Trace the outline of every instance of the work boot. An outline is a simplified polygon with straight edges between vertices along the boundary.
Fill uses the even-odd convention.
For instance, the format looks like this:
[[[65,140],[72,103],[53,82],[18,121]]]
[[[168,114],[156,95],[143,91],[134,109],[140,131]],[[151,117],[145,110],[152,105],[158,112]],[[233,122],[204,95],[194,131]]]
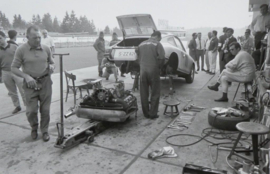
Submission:
[[[221,98],[214,100],[217,102],[228,102],[228,100],[227,93],[223,93],[223,96]]]
[[[46,132],[44,133],[43,134],[43,141],[45,142],[49,141],[50,137],[48,133]]]
[[[12,114],[15,114],[19,112],[20,110],[21,112],[21,107],[20,106],[16,107],[13,111]]]
[[[212,86],[208,86],[209,89],[211,90],[218,91],[218,87],[220,86],[220,83],[216,83],[216,84]]]
[[[38,136],[38,134],[37,130],[32,130],[31,132],[31,136],[33,140],[36,140]]]

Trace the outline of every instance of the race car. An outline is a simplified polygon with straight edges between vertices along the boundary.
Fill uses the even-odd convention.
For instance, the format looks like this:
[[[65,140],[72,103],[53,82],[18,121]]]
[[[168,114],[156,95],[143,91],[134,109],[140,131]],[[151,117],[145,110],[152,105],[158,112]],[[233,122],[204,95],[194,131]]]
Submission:
[[[117,66],[121,66],[121,70],[129,73],[139,72],[139,65],[137,61],[136,63],[137,57],[136,50],[139,45],[144,41],[150,38],[152,33],[157,30],[156,26],[150,14],[136,14],[132,15],[117,16],[117,18],[120,28],[123,33],[123,40],[120,41],[106,50],[108,56],[114,61]],[[193,59],[189,56],[184,47],[179,37],[172,34],[162,34],[162,40],[160,41],[164,48],[165,52],[165,63],[160,73],[161,76],[176,75],[185,78],[187,83],[192,83],[194,79],[195,67],[195,63]]]

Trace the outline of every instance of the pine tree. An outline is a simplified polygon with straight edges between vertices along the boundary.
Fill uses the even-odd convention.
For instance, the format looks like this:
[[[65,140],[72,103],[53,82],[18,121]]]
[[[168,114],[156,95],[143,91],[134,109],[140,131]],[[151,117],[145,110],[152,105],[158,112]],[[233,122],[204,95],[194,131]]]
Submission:
[[[104,30],[104,34],[110,34],[111,32],[109,26],[106,26]]]
[[[50,14],[48,12],[46,15],[45,13],[42,19],[42,25],[46,30],[50,31],[50,32],[54,30],[53,25],[52,19]]]
[[[5,15],[5,14],[0,11],[0,26],[4,28],[4,29],[8,29],[12,26],[11,25],[8,19]]]
[[[61,31],[59,23],[56,17],[55,16],[53,23],[53,30],[56,32],[60,32]]]
[[[70,17],[67,11],[66,14],[64,18],[63,19],[61,26],[62,32],[66,33],[69,32],[70,32],[70,24],[69,26]]]

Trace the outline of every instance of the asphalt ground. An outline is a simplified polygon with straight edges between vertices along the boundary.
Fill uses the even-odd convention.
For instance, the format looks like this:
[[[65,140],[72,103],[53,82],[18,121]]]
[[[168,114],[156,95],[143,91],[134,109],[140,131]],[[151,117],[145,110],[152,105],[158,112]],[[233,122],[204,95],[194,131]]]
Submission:
[[[63,59],[63,69],[69,71],[82,68],[85,68],[97,65],[98,61],[97,60],[97,54],[94,48],[92,47],[71,47],[69,48],[56,48],[55,54],[56,53],[67,53],[71,54],[68,56],[64,56]],[[59,57],[57,56],[55,56],[55,62],[56,68],[54,73],[59,73],[60,70],[59,65]]]

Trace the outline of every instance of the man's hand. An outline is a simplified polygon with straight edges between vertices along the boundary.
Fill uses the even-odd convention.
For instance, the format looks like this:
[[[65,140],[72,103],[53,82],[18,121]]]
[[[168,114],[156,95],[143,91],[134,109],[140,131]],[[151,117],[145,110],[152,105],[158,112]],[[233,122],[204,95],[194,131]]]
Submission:
[[[36,82],[30,75],[26,75],[25,80],[27,84],[28,88],[33,88],[31,89],[37,88],[37,86]]]
[[[55,68],[54,65],[49,65],[49,73],[52,74],[53,73]]]

